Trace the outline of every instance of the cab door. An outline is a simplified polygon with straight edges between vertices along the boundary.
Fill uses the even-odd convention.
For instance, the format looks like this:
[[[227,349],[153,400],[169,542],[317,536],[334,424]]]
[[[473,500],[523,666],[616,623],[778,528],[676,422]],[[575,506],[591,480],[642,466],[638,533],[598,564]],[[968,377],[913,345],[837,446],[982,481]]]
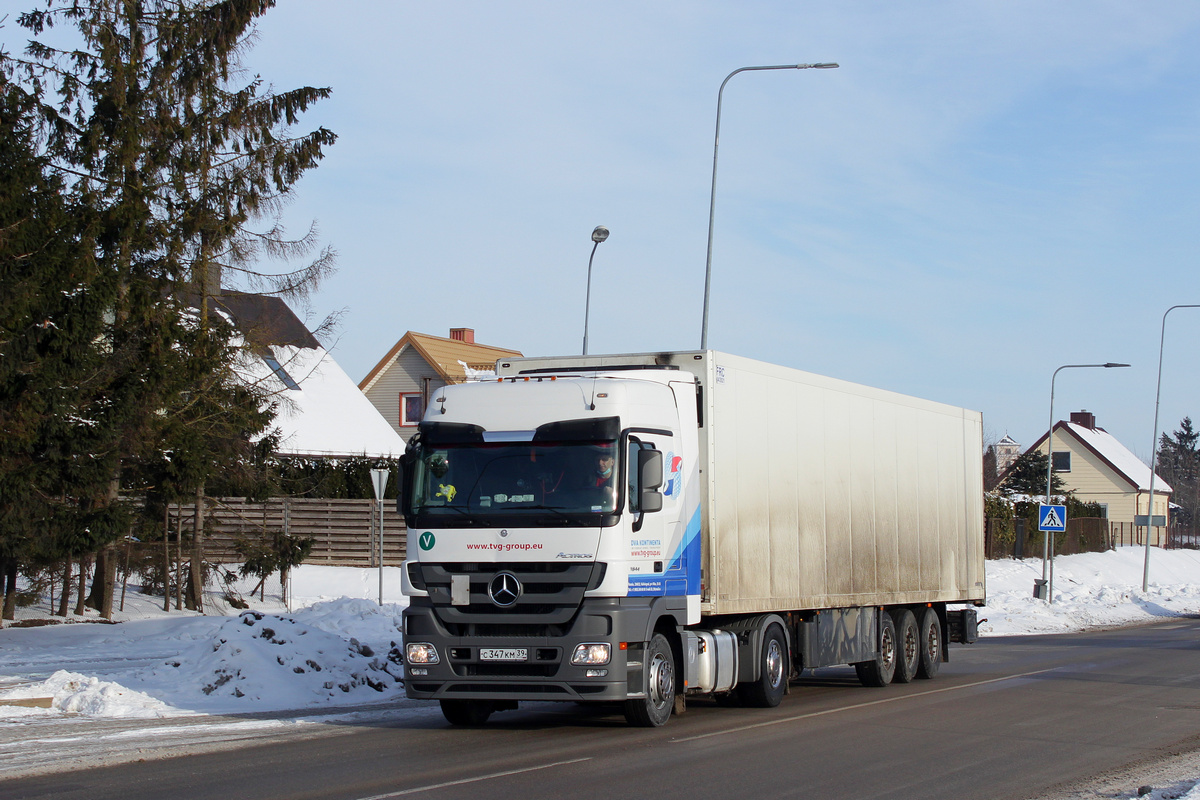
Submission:
[[[680,519],[681,500],[679,495],[677,475],[679,463],[672,435],[665,431],[644,431],[630,430],[626,439],[626,485],[624,494],[625,512],[631,519],[629,549],[631,564],[629,583],[629,595],[682,596],[688,594],[687,565],[683,553]]]

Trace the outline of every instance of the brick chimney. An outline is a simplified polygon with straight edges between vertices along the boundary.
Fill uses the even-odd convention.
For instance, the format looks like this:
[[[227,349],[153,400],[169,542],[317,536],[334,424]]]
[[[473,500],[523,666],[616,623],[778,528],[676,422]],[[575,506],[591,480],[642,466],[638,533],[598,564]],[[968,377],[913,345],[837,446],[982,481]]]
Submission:
[[[1092,430],[1096,429],[1096,420],[1095,415],[1085,410],[1070,413],[1070,423],[1077,424]]]
[[[467,343],[474,343],[474,330],[470,328],[450,328],[450,339],[460,341]]]

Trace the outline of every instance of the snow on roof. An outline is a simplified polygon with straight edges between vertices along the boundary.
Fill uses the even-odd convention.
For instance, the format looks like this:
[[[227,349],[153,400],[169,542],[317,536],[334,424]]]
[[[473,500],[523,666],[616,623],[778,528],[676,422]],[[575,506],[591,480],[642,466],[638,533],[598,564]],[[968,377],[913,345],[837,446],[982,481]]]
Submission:
[[[1011,438],[1007,433],[1003,438],[996,443],[999,445],[1017,445],[1019,446],[1017,442]]]
[[[1091,448],[1128,480],[1140,491],[1149,491],[1151,473],[1150,468],[1103,428],[1090,428],[1073,422],[1059,422],[1055,427],[1069,430],[1074,436]],[[1158,475],[1154,481],[1155,492],[1169,493],[1174,490]]]
[[[406,444],[281,298],[226,290],[213,300],[217,310],[232,321],[240,335],[238,344],[250,347],[239,363],[239,374],[249,384],[264,383],[272,392],[279,406],[273,425],[281,432],[281,442],[276,451],[282,455],[398,457],[404,453]]]
[[[291,345],[273,345],[266,348],[282,370],[282,374],[262,358],[250,356],[244,367],[250,380],[267,381],[279,402],[279,413],[273,423],[283,434],[277,452],[287,455],[398,457],[404,453],[405,443],[343,370],[322,347],[299,347]],[[287,382],[289,378],[293,381],[296,388],[290,388]]]

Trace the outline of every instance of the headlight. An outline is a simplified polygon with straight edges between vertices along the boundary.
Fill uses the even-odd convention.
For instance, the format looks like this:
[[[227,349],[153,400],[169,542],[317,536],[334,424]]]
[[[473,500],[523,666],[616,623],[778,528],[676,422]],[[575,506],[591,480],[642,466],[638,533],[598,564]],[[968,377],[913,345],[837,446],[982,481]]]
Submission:
[[[612,647],[607,643],[584,643],[577,645],[571,659],[571,664],[591,666],[609,664]]]
[[[427,643],[407,643],[405,648],[407,664],[435,664],[439,663],[439,657],[435,647],[431,644]]]

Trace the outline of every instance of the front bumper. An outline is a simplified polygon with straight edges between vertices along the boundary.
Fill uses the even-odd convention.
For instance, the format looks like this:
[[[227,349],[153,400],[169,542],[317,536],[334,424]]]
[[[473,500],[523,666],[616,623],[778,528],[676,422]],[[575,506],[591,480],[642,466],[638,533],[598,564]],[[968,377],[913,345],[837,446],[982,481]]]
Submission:
[[[585,702],[619,701],[643,696],[641,656],[651,604],[636,598],[600,598],[583,600],[578,612],[567,625],[548,627],[514,625],[506,632],[502,623],[480,627],[484,630],[452,630],[442,620],[428,598],[413,597],[404,613],[405,642],[428,642],[438,650],[438,664],[406,664],[406,696],[421,699],[566,700]],[[569,663],[577,644],[608,641],[613,655],[607,665],[577,666]],[[522,661],[485,661],[479,657],[482,648],[524,649],[527,657]]]

